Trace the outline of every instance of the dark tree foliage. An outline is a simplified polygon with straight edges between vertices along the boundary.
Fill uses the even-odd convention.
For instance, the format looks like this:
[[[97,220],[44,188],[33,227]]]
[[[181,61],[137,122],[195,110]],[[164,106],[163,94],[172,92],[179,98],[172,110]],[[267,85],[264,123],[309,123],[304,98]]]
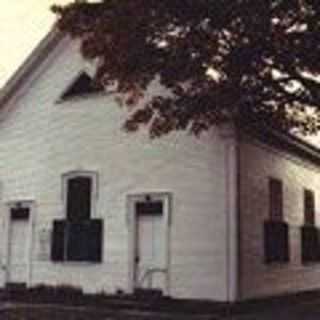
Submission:
[[[64,32],[81,39],[81,50],[86,59],[99,61],[95,79],[107,88],[111,85],[116,86],[117,92],[126,96],[126,103],[131,109],[124,127],[130,131],[135,131],[142,125],[147,125],[151,136],[157,137],[175,130],[186,130],[197,135],[212,126],[231,119],[242,122],[261,124],[284,130],[298,129],[305,133],[316,133],[320,128],[320,82],[316,79],[320,72],[320,0],[105,0],[97,3],[78,1],[65,6],[53,6],[52,10],[58,15],[58,27]],[[150,83],[157,78],[173,94],[156,96],[142,105],[138,103]]]

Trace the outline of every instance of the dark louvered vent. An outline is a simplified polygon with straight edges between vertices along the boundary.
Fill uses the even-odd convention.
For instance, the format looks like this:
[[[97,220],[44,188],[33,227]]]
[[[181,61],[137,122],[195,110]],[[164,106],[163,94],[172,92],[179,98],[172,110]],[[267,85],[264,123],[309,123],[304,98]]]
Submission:
[[[63,94],[61,97],[62,100],[72,98],[77,96],[81,96],[98,92],[103,91],[103,86],[96,84],[92,78],[86,73],[82,72],[78,77]]]

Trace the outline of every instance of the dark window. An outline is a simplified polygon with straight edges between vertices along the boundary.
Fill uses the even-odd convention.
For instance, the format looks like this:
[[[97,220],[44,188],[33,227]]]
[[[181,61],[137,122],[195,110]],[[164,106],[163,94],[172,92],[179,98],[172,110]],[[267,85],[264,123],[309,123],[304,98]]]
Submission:
[[[264,240],[265,262],[268,263],[276,262],[283,263],[289,261],[289,229],[287,223],[278,221],[266,221],[264,225]]]
[[[103,224],[101,219],[93,219],[88,221],[78,222],[70,222],[66,220],[55,220],[53,227],[52,245],[51,256],[53,261],[77,261],[100,262],[102,259],[102,244]]]
[[[278,179],[272,178],[270,178],[269,183],[269,197],[270,195],[269,202],[269,207],[270,213],[269,211],[270,219],[273,221],[282,221],[283,219],[283,192],[282,181]]]
[[[305,224],[308,225],[314,225],[315,223],[315,199],[314,192],[311,190],[305,189],[304,192],[304,210]]]
[[[94,81],[87,73],[83,72],[78,77],[63,94],[61,98],[62,99],[66,99],[71,98],[77,96],[85,95],[102,91],[103,89],[104,88],[100,85],[94,82]]]
[[[102,247],[103,225],[101,219],[91,219],[92,178],[81,175],[67,180],[66,215],[66,219],[62,220],[55,220],[53,224],[52,240],[51,257],[53,261],[79,261],[100,262],[102,257]]]
[[[277,262],[280,263],[289,262],[289,229],[288,224],[283,221],[283,188],[282,181],[274,178],[269,178],[269,220],[265,222],[264,227],[264,239],[265,261],[267,263]]]
[[[149,200],[151,201],[140,201],[136,203],[136,210],[137,214],[144,215],[161,215],[163,212],[163,205],[162,201],[153,201]]]
[[[29,208],[12,208],[11,211],[11,219],[14,220],[25,220],[29,218],[29,212],[30,212]]]
[[[318,229],[314,226],[310,225],[306,225],[301,227],[301,246],[302,262],[306,263],[309,262],[314,262],[319,261],[320,256],[319,245],[319,233]]]
[[[91,203],[92,181],[91,177],[76,177],[68,180],[67,189],[67,220],[76,222],[90,219]]]

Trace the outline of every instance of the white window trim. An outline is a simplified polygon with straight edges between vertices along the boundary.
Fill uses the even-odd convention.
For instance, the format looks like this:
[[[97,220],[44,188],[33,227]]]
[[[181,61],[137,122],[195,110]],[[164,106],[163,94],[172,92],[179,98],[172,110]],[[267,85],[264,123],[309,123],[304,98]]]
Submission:
[[[64,218],[68,217],[67,216],[67,189],[68,181],[73,178],[81,176],[82,177],[89,177],[92,179],[91,202],[90,219],[96,218],[96,209],[98,197],[99,196],[98,191],[98,173],[94,171],[84,170],[72,170],[74,171],[69,171],[63,174],[62,173],[61,192],[61,199],[63,203],[63,208]],[[83,261],[77,261],[65,260],[58,263],[66,264],[72,266],[72,265],[76,266],[83,265],[97,265],[97,262]]]

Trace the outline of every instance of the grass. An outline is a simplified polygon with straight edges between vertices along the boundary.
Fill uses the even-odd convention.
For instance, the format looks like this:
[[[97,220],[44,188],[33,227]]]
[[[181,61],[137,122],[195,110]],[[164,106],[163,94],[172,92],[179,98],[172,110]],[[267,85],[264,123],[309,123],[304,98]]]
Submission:
[[[109,320],[114,319],[105,313],[100,311],[92,311],[80,309],[81,310],[70,310],[58,308],[51,308],[47,307],[37,308],[20,307],[18,308],[9,308],[6,310],[0,311],[0,319],[3,320]]]
[[[23,306],[11,306],[0,310],[0,320],[174,320],[186,320],[185,317],[182,318],[178,316],[155,316],[154,314],[142,313],[129,313],[117,311],[108,311],[97,308],[83,307],[48,306]]]

